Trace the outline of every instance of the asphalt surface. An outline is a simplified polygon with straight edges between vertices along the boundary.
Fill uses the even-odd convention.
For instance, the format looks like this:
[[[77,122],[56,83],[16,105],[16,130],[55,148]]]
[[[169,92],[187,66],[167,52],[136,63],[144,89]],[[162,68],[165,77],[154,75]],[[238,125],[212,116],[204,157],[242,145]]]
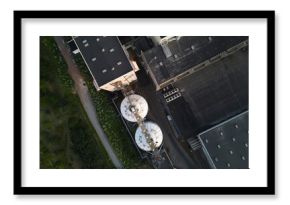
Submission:
[[[88,90],[87,86],[84,84],[85,82],[80,73],[75,62],[74,62],[70,52],[67,48],[62,37],[58,36],[54,38],[68,66],[68,71],[70,75],[74,81],[75,85],[75,88],[83,106],[87,114],[89,119],[97,133],[103,145],[111,160],[116,168],[123,168],[123,166],[119,159],[117,157],[108,140],[108,138],[104,132],[99,122],[96,114],[94,105]]]
[[[149,111],[147,119],[155,122],[161,127],[163,134],[164,147],[168,154],[175,168],[182,169],[195,169],[206,168],[200,160],[201,158],[201,153],[191,153],[195,156],[190,156],[184,149],[175,135],[170,125],[165,113],[165,109],[160,97],[160,93],[156,92],[154,87],[143,70],[139,70],[137,74],[138,78],[136,89],[136,93],[142,95],[147,100],[149,107]]]

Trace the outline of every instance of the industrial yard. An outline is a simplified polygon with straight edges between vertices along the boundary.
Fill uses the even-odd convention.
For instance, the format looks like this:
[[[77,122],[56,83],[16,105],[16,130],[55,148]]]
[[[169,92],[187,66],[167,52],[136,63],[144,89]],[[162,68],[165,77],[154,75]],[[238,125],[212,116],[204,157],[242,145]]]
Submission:
[[[40,37],[41,50],[40,57],[41,108],[40,125],[40,168],[109,169],[113,168],[144,169],[248,169],[248,72],[249,68],[248,51],[248,36],[67,36],[65,37]]]

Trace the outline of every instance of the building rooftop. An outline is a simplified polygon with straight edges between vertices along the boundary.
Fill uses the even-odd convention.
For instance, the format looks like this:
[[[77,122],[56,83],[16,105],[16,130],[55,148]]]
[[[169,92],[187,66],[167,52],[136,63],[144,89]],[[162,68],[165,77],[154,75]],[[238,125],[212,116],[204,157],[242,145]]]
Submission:
[[[248,159],[248,110],[234,117],[219,124],[214,127],[207,130],[199,134],[198,137],[202,143],[202,146],[207,157],[212,167],[214,168],[227,169],[225,168],[240,169],[244,169],[249,168]]]
[[[248,36],[217,36],[213,37],[205,36],[196,36],[192,37],[188,36],[184,36],[180,37],[176,37],[168,40],[165,46],[160,45],[153,48],[144,52],[143,56],[147,64],[147,68],[151,70],[158,84],[160,84],[166,81],[207,60],[219,54],[248,39]]]
[[[78,49],[74,41],[73,42],[72,40],[68,42],[68,45],[71,51],[74,51]]]
[[[134,45],[136,54],[139,55],[141,55],[141,52],[144,52],[151,49],[154,46],[152,41],[148,38],[145,36],[138,36],[140,37],[136,38],[133,45]]]
[[[74,40],[76,44],[79,49],[81,54],[96,82],[99,87],[129,72],[133,70],[131,65],[126,54],[121,45],[118,38],[115,36],[75,36]]]
[[[248,53],[247,49],[243,50],[241,49],[230,55],[192,74],[187,76],[180,80],[162,89],[163,96],[166,96],[166,100],[169,111],[179,130],[181,135],[186,139],[190,137],[195,136],[200,132],[232,117],[248,109]],[[168,94],[176,89],[177,91],[167,97]]]
[[[186,139],[187,138],[191,137],[198,132],[199,127],[200,129],[200,124],[191,109],[189,104],[185,101],[183,96],[181,96],[168,103],[167,105],[170,111],[170,113],[174,121],[177,126],[178,131],[181,136]]]
[[[208,128],[248,109],[248,93],[249,85],[248,74],[249,70],[248,65],[248,49],[243,50],[241,49],[223,59],[208,66],[174,83],[174,86],[181,90],[182,96],[188,104],[194,116],[193,118],[198,122],[198,130],[201,129]],[[173,105],[176,101],[172,101]]]

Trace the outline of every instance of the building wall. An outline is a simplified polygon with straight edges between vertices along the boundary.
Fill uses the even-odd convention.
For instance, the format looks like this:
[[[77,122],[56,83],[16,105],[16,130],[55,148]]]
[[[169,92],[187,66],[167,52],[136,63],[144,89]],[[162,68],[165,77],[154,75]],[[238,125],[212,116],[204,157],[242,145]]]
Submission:
[[[120,90],[121,86],[124,85],[128,85],[133,82],[137,80],[137,75],[136,77],[135,71],[132,71],[128,73],[115,79],[112,81],[100,87],[96,87],[97,90],[102,90],[100,89],[106,90],[111,92],[115,91]]]

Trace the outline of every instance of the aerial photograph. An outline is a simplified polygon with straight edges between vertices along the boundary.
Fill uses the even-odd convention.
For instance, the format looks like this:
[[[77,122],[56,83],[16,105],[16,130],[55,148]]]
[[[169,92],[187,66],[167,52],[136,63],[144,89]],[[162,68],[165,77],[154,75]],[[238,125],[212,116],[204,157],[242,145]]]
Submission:
[[[40,60],[40,169],[249,169],[249,133],[248,129],[249,89],[249,40],[248,36],[39,36]]]

